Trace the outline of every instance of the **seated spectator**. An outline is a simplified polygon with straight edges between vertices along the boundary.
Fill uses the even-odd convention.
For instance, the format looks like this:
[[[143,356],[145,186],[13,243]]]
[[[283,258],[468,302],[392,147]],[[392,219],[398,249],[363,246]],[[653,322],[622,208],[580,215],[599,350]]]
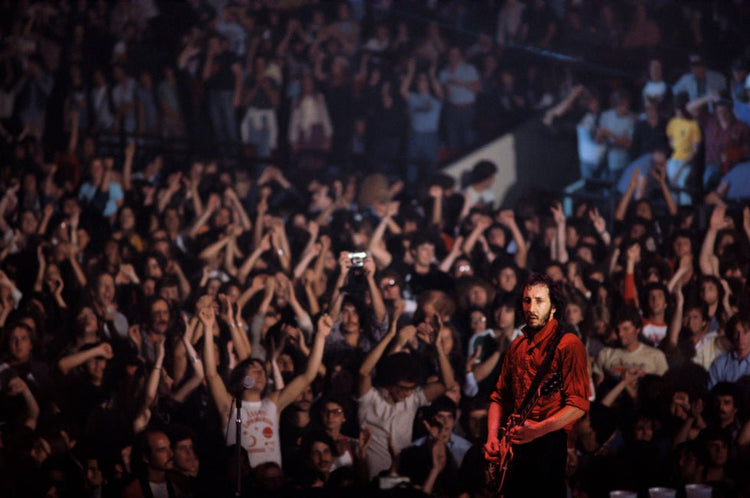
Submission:
[[[635,118],[630,112],[630,97],[625,93],[621,91],[612,94],[612,107],[602,113],[595,131],[595,141],[607,145],[607,170],[606,179],[613,180],[618,177],[627,164],[627,151],[631,145],[635,122]]]
[[[702,141],[701,131],[696,121],[692,119],[687,110],[688,97],[686,92],[676,93],[675,102],[675,115],[667,124],[666,133],[673,151],[667,163],[667,174],[670,185],[677,191],[678,203],[684,205],[689,203],[691,196],[685,190],[688,186],[688,180],[691,176],[693,169],[693,160]]]
[[[714,116],[709,117],[705,129],[705,167],[703,177],[703,188],[708,191],[713,190],[719,182],[720,178],[733,168],[736,164],[744,161],[750,154],[750,127],[736,118],[732,110],[730,101],[721,99],[716,102],[716,111]]]
[[[732,349],[717,357],[712,363],[709,369],[710,378],[709,387],[714,387],[720,382],[734,382],[746,375],[750,375],[750,317],[745,313],[738,313],[731,317],[726,325],[726,333],[731,341]]]
[[[713,70],[707,68],[704,58],[699,54],[694,53],[689,56],[689,61],[690,71],[682,76],[672,87],[672,92],[675,96],[682,92],[686,92],[688,96],[688,102],[694,101],[709,94],[723,92],[726,88],[726,79],[722,74]]]
[[[616,347],[604,347],[597,357],[595,366],[598,373],[618,378],[629,368],[637,369],[639,377],[648,374],[663,375],[668,368],[664,354],[659,350],[645,344],[639,340],[642,330],[642,321],[640,315],[636,309],[629,307],[622,310],[614,322],[620,344]]]

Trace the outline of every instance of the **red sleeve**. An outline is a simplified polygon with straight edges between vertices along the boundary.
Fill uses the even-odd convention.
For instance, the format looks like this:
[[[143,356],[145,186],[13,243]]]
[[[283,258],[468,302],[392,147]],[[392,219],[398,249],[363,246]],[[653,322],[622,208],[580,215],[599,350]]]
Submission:
[[[579,408],[585,412],[589,411],[590,385],[587,364],[587,357],[584,345],[579,338],[572,334],[568,333],[561,339],[561,343],[559,348],[561,356],[561,366],[563,382],[563,401],[566,406],[573,406]]]
[[[626,273],[624,281],[624,299],[626,304],[636,306],[636,291],[634,275]]]
[[[514,402],[511,390],[511,373],[512,367],[510,359],[513,355],[517,341],[514,341],[508,349],[504,356],[500,374],[495,387],[491,395],[491,401],[499,404],[504,414],[512,413],[514,408],[513,403]]]

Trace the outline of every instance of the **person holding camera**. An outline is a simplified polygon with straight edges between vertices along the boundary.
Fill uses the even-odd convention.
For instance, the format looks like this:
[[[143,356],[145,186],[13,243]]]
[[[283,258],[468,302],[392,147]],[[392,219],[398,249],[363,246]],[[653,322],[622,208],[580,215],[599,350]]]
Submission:
[[[368,353],[387,332],[388,324],[388,316],[382,295],[375,279],[376,268],[372,257],[365,253],[341,252],[339,259],[339,275],[332,298],[331,317],[334,323],[326,345],[328,354],[338,355],[357,350],[361,353]],[[371,314],[366,311],[372,310]]]

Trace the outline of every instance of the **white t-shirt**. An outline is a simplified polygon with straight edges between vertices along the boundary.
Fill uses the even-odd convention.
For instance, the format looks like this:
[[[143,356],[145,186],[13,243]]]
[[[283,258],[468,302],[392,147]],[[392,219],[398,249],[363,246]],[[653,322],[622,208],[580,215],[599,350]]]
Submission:
[[[391,459],[388,447],[390,437],[396,450],[400,452],[404,448],[408,447],[412,442],[412,425],[418,408],[429,404],[421,388],[417,388],[414,392],[401,402],[395,403],[389,403],[386,399],[385,390],[373,388],[358,399],[359,404],[358,417],[361,428],[368,427],[372,432],[372,438],[367,454],[368,475],[370,479],[380,472],[389,468],[391,464]]]
[[[155,498],[169,498],[169,494],[167,484],[166,482],[160,483],[154,483],[149,481],[149,486],[151,491],[151,495]]]
[[[281,458],[278,413],[276,405],[268,397],[257,402],[243,401],[241,407],[242,432],[241,437],[242,447],[247,451],[250,465],[253,468],[262,463],[271,461],[281,465]],[[224,425],[223,429],[226,435],[226,445],[233,445],[236,440],[236,425],[235,421],[236,407],[233,401],[231,414],[225,414],[224,424],[229,422],[229,426]]]

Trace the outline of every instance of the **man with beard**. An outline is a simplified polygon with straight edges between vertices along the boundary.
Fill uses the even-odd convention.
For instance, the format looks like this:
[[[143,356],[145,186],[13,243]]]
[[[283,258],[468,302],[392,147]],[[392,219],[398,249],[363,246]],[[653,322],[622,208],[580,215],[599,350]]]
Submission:
[[[175,496],[174,486],[167,476],[167,472],[173,469],[173,454],[169,438],[162,431],[151,429],[139,435],[137,447],[137,455],[134,455],[133,462],[144,467],[137,478],[124,488],[122,498],[139,498],[143,497],[164,498]]]
[[[130,338],[137,348],[140,356],[144,359],[147,365],[153,365],[156,359],[157,353],[157,346],[159,342],[164,340],[168,335],[168,330],[171,324],[171,312],[168,301],[161,297],[155,297],[150,302],[147,309],[147,319],[145,325],[135,325],[131,327],[128,332]]]
[[[510,429],[513,454],[504,488],[504,497],[529,496],[564,497],[566,493],[565,476],[567,431],[571,429],[574,422],[589,410],[589,382],[584,344],[575,335],[562,332],[555,316],[558,311],[564,309],[560,290],[556,283],[544,274],[532,274],[524,286],[522,303],[526,324],[522,330],[524,335],[511,343],[491,400],[488,417],[488,437],[485,446],[485,457],[491,461],[501,457],[500,429],[504,420],[522,411],[525,398],[538,371],[545,362],[549,349],[558,341],[548,368],[539,385],[543,386],[555,374],[559,373],[562,381],[560,389],[541,397],[531,410],[525,422]]]

